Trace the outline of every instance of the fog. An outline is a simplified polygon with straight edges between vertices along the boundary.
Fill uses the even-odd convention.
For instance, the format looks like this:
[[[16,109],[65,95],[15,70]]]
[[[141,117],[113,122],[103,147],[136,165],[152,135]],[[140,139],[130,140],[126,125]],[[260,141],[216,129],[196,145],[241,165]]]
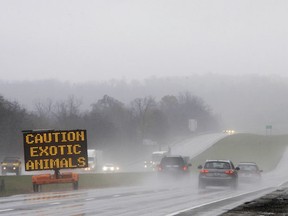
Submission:
[[[50,1],[40,2],[35,0],[18,1],[1,1],[0,6],[0,61],[1,79],[9,81],[52,79],[75,82],[96,81],[102,81],[112,79],[142,80],[152,76],[161,77],[186,76],[211,73],[231,75],[250,74],[275,75],[285,74],[287,70],[287,38],[288,28],[286,23],[288,4],[285,0],[273,2],[267,0],[243,1],[231,1],[227,0],[213,1],[179,1],[163,0],[158,1],[148,0],[135,2],[131,0],[91,1],[82,2],[73,0]]]
[[[48,99],[55,102],[65,100],[70,96],[75,96],[80,102],[82,111],[91,110],[91,104],[94,104],[106,94],[128,105],[133,99],[148,96],[152,96],[158,100],[165,95],[175,95],[188,91],[197,96],[203,99],[215,115],[219,118],[222,123],[223,129],[233,129],[239,132],[247,132],[265,134],[265,129],[266,125],[272,125],[272,134],[279,134],[286,133],[288,126],[286,119],[288,114],[288,103],[286,99],[288,90],[288,80],[285,76],[237,75],[223,75],[212,74],[208,75],[198,75],[182,77],[159,78],[151,77],[150,79],[129,81],[123,80],[112,80],[104,82],[96,82],[78,83],[64,82],[53,80],[10,82],[0,81],[0,92],[6,99],[17,101],[28,110],[33,111],[36,103],[46,103]]]
[[[92,1],[82,2],[71,0],[40,2],[35,0],[18,1],[0,1],[0,72],[0,94],[10,100],[17,101],[29,110],[33,110],[36,103],[44,103],[48,100],[61,101],[72,95],[81,100],[83,110],[91,109],[90,105],[105,95],[109,95],[126,104],[138,97],[152,96],[158,99],[165,95],[176,94],[188,91],[204,100],[222,122],[223,129],[230,128],[239,131],[265,133],[265,125],[272,125],[274,134],[286,133],[288,126],[285,120],[287,116],[287,102],[285,101],[287,89],[287,40],[288,28],[286,24],[288,3],[283,0],[272,2],[267,0],[245,1],[179,1],[161,0],[156,2],[151,0],[134,2],[130,0]]]

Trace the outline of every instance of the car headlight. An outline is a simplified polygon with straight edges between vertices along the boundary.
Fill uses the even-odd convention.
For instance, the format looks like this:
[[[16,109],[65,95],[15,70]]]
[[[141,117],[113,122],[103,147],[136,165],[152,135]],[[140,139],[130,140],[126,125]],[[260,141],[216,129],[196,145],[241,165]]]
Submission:
[[[6,167],[4,165],[3,169],[6,170]]]
[[[105,165],[102,169],[103,171],[107,171],[107,167]]]

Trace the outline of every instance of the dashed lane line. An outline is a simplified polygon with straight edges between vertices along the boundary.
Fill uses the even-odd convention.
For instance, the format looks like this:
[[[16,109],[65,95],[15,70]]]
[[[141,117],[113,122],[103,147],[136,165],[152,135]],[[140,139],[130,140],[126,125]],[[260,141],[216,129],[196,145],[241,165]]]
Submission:
[[[2,209],[1,211],[0,209],[0,213],[9,211],[13,211],[15,209]]]

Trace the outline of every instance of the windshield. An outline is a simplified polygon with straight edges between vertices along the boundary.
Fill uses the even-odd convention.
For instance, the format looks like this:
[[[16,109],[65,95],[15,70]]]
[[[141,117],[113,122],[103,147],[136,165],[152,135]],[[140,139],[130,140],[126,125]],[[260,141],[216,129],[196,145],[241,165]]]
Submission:
[[[177,157],[166,157],[161,160],[161,165],[165,166],[170,165],[178,165],[182,166],[184,165],[184,161],[183,158]]]
[[[5,162],[11,163],[15,163],[19,162],[19,159],[17,158],[6,158],[2,161]]]
[[[231,169],[231,167],[229,163],[225,162],[207,162],[204,167],[206,169]]]
[[[257,171],[258,170],[257,166],[253,165],[240,165],[238,166],[240,169],[240,171]]]

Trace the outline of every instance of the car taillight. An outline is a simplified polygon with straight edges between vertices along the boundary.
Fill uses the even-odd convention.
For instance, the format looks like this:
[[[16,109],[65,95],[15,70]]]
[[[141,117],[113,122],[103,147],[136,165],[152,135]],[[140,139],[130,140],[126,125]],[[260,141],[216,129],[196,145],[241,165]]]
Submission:
[[[158,171],[162,171],[163,169],[161,165],[159,165],[157,166],[158,170]]]
[[[200,170],[200,173],[208,173],[208,170],[206,169],[202,169],[204,170]]]
[[[227,170],[226,169],[225,174],[233,174],[234,172],[234,170]]]
[[[182,167],[183,171],[187,171],[188,167],[186,166],[184,166]]]

